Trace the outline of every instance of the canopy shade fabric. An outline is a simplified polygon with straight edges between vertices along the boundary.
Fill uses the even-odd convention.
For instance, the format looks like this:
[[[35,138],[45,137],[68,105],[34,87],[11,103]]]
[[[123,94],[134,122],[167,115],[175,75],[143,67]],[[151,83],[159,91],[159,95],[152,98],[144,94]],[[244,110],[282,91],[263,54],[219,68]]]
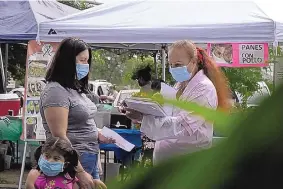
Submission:
[[[136,0],[108,3],[68,16],[50,21],[39,23],[39,40],[54,42],[60,41],[66,37],[78,37],[89,43],[153,43],[157,44],[164,43],[171,43],[180,39],[189,39],[197,43],[222,42],[273,42],[275,37],[274,34],[275,28],[274,21],[267,16],[255,3],[239,1],[240,2],[222,1],[209,2],[199,1],[177,1]]]
[[[58,2],[55,0],[0,0],[0,41],[26,40],[35,39],[38,31],[38,24],[41,22],[50,20],[62,17],[78,12],[79,10],[73,8]]]

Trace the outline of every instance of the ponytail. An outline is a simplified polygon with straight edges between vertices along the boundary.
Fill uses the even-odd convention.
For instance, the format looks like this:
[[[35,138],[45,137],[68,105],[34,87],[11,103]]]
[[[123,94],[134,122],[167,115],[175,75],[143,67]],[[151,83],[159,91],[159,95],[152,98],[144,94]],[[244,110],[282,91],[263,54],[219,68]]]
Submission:
[[[219,67],[216,64],[211,57],[208,56],[207,52],[202,49],[197,47],[197,55],[199,70],[203,70],[205,75],[211,80],[215,87],[217,92],[218,102],[218,109],[222,111],[230,111],[231,107],[231,103],[229,101],[231,98],[231,92],[229,89],[228,85],[228,81],[226,77]]]

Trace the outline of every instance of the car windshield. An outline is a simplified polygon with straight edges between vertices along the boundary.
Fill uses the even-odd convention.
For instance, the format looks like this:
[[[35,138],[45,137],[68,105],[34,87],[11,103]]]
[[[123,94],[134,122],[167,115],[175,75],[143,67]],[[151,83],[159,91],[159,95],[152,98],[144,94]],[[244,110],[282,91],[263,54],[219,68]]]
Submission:
[[[253,96],[249,97],[248,102],[248,104],[260,104],[264,98],[269,96],[270,95],[268,90],[264,85],[260,90],[254,93]]]

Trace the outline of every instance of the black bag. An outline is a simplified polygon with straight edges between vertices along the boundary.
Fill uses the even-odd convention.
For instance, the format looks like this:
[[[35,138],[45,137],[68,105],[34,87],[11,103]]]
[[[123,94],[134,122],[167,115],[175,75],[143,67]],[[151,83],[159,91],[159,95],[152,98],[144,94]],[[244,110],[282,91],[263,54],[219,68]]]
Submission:
[[[0,172],[4,171],[5,161],[5,155],[1,154],[0,155]]]

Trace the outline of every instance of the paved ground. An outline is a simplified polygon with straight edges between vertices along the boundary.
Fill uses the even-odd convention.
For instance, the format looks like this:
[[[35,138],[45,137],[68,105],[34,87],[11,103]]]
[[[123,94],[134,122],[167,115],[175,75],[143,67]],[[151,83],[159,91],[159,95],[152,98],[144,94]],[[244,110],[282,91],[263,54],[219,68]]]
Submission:
[[[18,189],[18,185],[8,184],[0,184],[0,188],[3,189]],[[22,189],[24,189],[24,186],[22,186]]]
[[[0,172],[0,188],[15,188],[15,185],[17,189],[18,188],[18,184],[20,175],[20,170],[19,168],[15,168],[17,169],[6,170],[2,172]],[[28,171],[25,171],[25,172],[24,176],[23,181],[25,181]]]

